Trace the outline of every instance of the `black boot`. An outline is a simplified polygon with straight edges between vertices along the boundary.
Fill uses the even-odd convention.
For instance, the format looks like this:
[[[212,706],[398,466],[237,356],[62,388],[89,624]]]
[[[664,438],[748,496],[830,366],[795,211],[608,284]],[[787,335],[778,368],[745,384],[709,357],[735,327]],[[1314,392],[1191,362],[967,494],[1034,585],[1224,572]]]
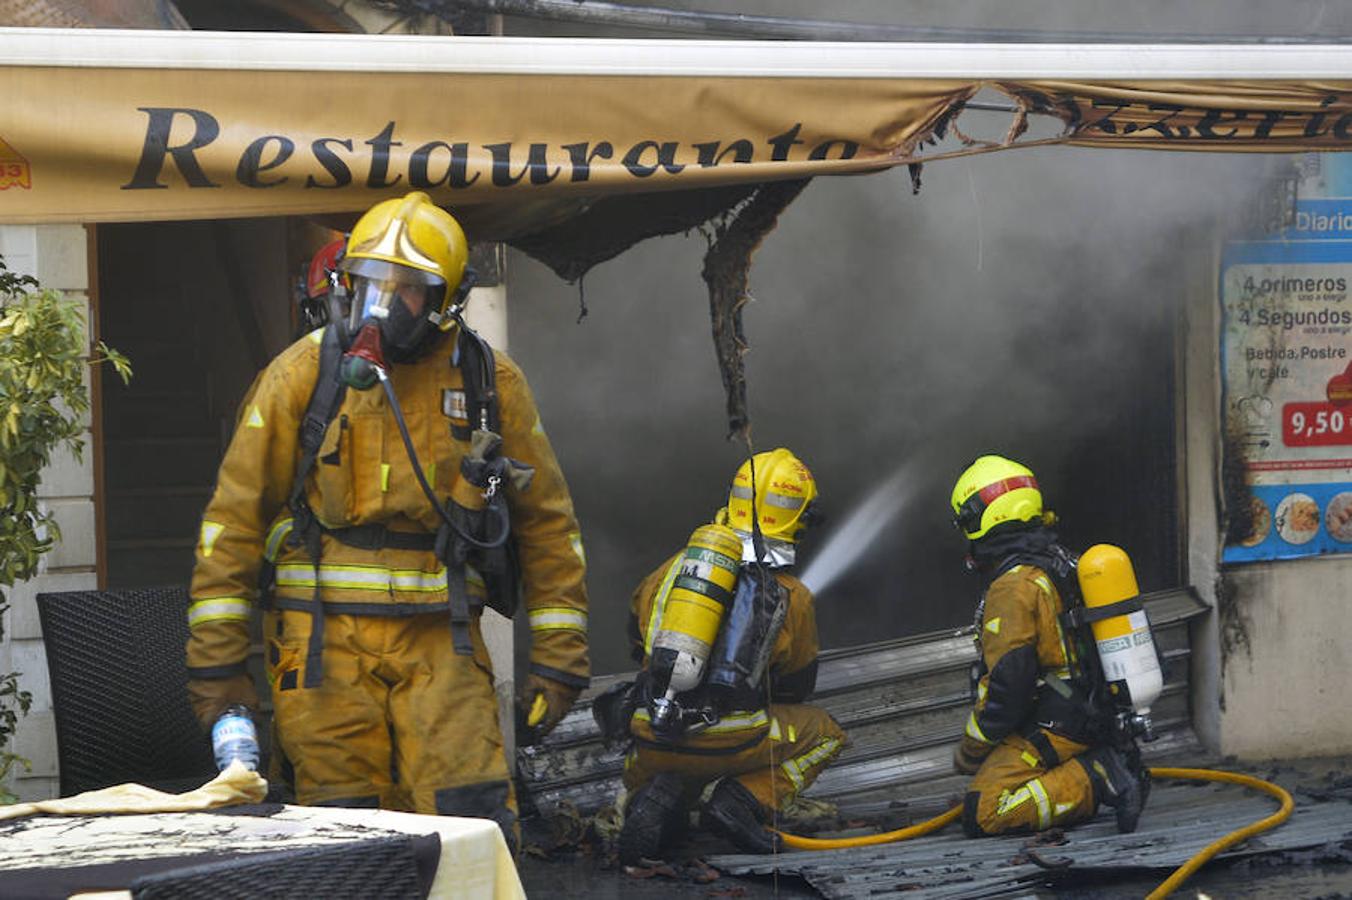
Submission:
[[[734,779],[726,778],[718,783],[702,810],[700,823],[703,828],[728,840],[744,852],[766,854],[777,852],[783,848],[780,836],[764,827],[768,819],[765,809],[750,791]]]
[[[1136,828],[1149,792],[1150,783],[1148,773],[1133,767],[1122,752],[1112,747],[1100,747],[1077,758],[1086,770],[1093,785],[1096,801],[1114,808],[1119,833],[1132,833]]]
[[[645,859],[658,859],[663,848],[679,840],[686,818],[682,779],[677,775],[669,772],[660,774],[636,791],[627,804],[623,826],[618,841],[618,853],[621,864],[632,866],[639,865]]]

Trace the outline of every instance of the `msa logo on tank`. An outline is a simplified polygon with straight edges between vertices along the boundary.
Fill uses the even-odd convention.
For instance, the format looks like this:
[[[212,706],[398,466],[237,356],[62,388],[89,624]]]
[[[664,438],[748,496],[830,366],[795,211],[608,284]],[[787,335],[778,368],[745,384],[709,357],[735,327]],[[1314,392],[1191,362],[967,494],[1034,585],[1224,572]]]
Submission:
[[[31,172],[28,160],[0,137],[0,190],[16,187],[31,189]]]

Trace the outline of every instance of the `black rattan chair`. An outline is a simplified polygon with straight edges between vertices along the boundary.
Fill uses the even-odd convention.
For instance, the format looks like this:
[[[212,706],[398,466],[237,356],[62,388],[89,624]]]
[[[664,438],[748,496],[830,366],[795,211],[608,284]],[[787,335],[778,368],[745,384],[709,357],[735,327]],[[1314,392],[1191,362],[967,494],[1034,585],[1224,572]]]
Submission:
[[[412,837],[395,837],[341,843],[291,852],[266,852],[157,873],[136,879],[129,888],[133,900],[335,900],[419,900],[426,897],[435,863],[420,874]]]
[[[186,673],[185,655],[187,594],[181,587],[106,591],[81,591],[38,594],[37,601],[49,668],[57,736],[61,796],[133,781],[175,793],[197,787],[216,774],[208,739],[192,713],[185,693]]]

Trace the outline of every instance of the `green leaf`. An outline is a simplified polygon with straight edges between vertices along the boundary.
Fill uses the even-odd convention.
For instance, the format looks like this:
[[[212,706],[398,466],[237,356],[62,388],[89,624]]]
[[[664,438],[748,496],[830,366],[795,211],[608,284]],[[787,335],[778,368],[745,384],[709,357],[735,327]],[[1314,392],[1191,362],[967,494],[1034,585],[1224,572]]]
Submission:
[[[85,382],[86,366],[108,363],[125,383],[132,376],[128,358],[99,340],[86,363],[89,339],[83,303],[56,291],[42,289],[35,277],[13,274],[0,257],[0,588],[34,577],[41,558],[61,536],[58,524],[36,501],[40,474],[58,447],[67,446],[78,458],[83,448],[84,431],[81,420],[90,407]],[[20,718],[28,712],[33,701],[29,692],[20,690],[15,672],[0,672],[0,782],[15,765],[27,766],[27,762],[6,750]],[[7,606],[0,591],[0,638],[3,634],[3,613]],[[0,802],[13,797],[0,788]]]

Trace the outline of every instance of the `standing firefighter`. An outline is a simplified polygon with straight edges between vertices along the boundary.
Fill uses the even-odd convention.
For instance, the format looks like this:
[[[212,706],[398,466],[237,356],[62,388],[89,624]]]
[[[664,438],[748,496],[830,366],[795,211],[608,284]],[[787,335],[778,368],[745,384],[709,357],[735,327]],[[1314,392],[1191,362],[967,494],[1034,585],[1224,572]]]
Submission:
[[[689,810],[709,783],[716,782],[701,811],[701,825],[749,852],[775,852],[779,838],[765,827],[772,815],[812,782],[841,749],[846,735],[825,711],[804,704],[816,685],[818,642],[812,594],[792,573],[798,536],[811,517],[817,490],[811,473],[787,448],[757,454],[736,472],[727,505],[714,523],[695,530],[687,547],[648,576],[633,594],[630,628],[634,657],[643,663],[632,719],[622,718],[634,742],[624,773],[628,802],[619,847],[621,862],[631,865],[655,856],[681,834]]]
[[[1065,826],[1093,818],[1100,803],[1114,808],[1120,832],[1134,831],[1148,792],[1148,778],[1141,769],[1131,736],[1116,726],[1092,645],[1078,638],[1085,623],[1076,576],[1077,560],[1058,544],[1035,477],[1028,468],[1002,456],[980,456],[958,479],[950,499],[956,527],[970,540],[969,564],[988,584],[975,616],[981,656],[975,703],[953,762],[958,773],[974,774],[964,801],[963,826],[968,836]]]
[[[256,708],[257,697],[245,667],[251,606],[264,607],[263,636],[281,749],[294,768],[296,796],[302,804],[388,808],[494,818],[512,841],[516,808],[504,757],[491,667],[479,626],[485,604],[510,615],[523,594],[534,640],[524,700],[540,733],[556,725],[588,682],[587,618],[581,541],[569,494],[521,371],[464,325],[461,317],[472,280],[465,237],[456,221],[421,192],[375,205],[355,224],[340,267],[353,287],[346,341],[335,323],[296,342],[267,367],[221,465],[216,490],[204,514],[189,607],[189,692],[199,719],[210,725],[229,707]]]

